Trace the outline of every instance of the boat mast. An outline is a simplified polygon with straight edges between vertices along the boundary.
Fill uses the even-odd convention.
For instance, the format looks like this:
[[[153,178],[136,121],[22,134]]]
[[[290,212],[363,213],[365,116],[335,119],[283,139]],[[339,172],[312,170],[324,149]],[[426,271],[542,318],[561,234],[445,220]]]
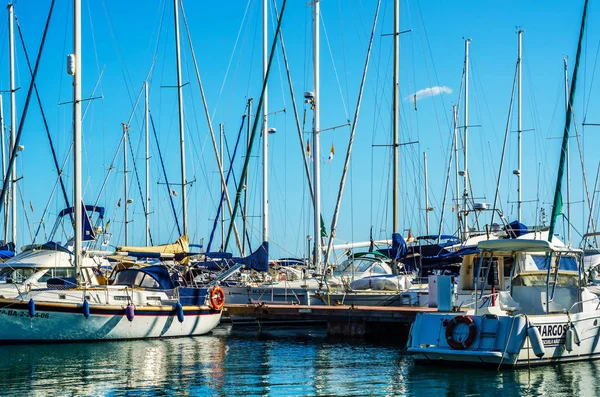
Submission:
[[[73,152],[74,166],[73,182],[74,196],[73,204],[75,225],[74,230],[74,267],[75,275],[78,284],[80,283],[79,272],[82,259],[82,219],[83,215],[82,210],[82,189],[81,185],[82,173],[81,161],[82,147],[81,137],[82,133],[81,112],[82,67],[81,26],[81,0],[74,0],[74,67],[71,71],[73,76],[73,104],[74,108],[73,115],[73,134],[74,148]]]
[[[242,212],[243,220],[242,243],[242,256],[246,256],[247,217],[247,183],[245,183],[243,187],[244,194],[243,201],[243,214]],[[251,131],[252,102],[254,98],[249,98],[247,108],[248,113],[247,126],[246,154],[247,156],[249,152],[249,146]]]
[[[393,79],[393,90],[392,115],[393,119],[392,123],[393,133],[393,160],[392,183],[393,187],[392,198],[392,238],[394,241],[394,236],[399,234],[399,205],[399,184],[398,180],[399,176],[399,167],[398,165],[399,159],[399,84],[399,12],[400,14],[399,0],[394,0],[394,27],[393,38],[394,42]],[[392,271],[395,275],[397,272],[397,268],[395,264],[395,258],[391,258],[393,262]]]
[[[220,134],[219,136],[220,158],[222,159],[219,165],[221,173],[223,173],[223,161],[224,157],[223,142],[223,138],[224,132],[223,123],[219,123],[219,130]],[[221,221],[220,219],[221,227],[221,252],[225,251],[224,250],[225,236],[224,225],[225,221],[223,209],[220,213]],[[222,194],[220,205],[223,206],[223,196]]]
[[[464,159],[463,182],[463,211],[464,215],[463,224],[463,237],[467,240],[469,231],[468,226],[468,214],[467,210],[468,188],[469,181],[468,160],[468,115],[469,93],[469,81],[468,77],[469,71],[469,46],[472,39],[465,39],[465,63],[464,67],[465,79],[464,104]]]
[[[15,51],[14,36],[14,4],[8,4],[9,32],[9,61],[10,69],[9,73],[10,85],[10,117],[11,121],[10,140],[10,146],[9,151],[11,154],[16,150],[15,145],[15,134],[17,125],[16,112],[16,96],[14,55]],[[16,184],[17,177],[16,164],[10,176],[6,176],[11,178],[11,192],[10,196],[11,206],[12,241],[16,247],[17,241],[17,207]]]
[[[5,127],[3,105],[2,94],[0,94],[0,132],[1,146],[0,144],[2,167],[2,177],[3,181],[6,177],[6,166],[5,133]],[[6,243],[8,236],[8,211],[5,211],[4,216],[4,240]],[[8,207],[5,200],[5,208]]]
[[[455,190],[457,222],[457,229],[460,236],[462,231],[461,226],[461,214],[459,186],[459,163],[458,136],[457,132],[458,124],[458,112],[457,105],[453,105],[453,133],[454,147],[455,169]],[[467,239],[464,236],[463,234],[463,239]]]
[[[128,223],[129,225],[128,212],[128,179],[127,172],[128,174],[127,165],[127,139],[128,127],[124,122],[122,125],[123,129],[123,164],[124,186],[124,245],[127,246],[129,242],[129,230]]]
[[[176,55],[177,82],[178,94],[179,125],[180,141],[181,176],[182,200],[183,233],[183,235],[188,235],[187,220],[187,203],[186,184],[187,186],[185,163],[184,125],[184,118],[182,84],[182,80],[180,58],[180,48],[179,25],[179,9],[178,4],[179,0],[173,0],[174,4],[174,23],[175,33]]]
[[[566,163],[567,185],[567,237],[569,246],[571,242],[571,191],[570,166],[570,154],[569,143],[567,139],[566,146]],[[565,93],[565,101],[566,111],[569,112],[569,88],[568,71],[567,58],[565,57],[563,58],[564,66],[564,71]]]
[[[315,267],[318,273],[321,271],[321,225],[320,219],[321,213],[321,192],[320,169],[320,105],[319,97],[320,93],[320,48],[319,44],[320,38],[320,0],[315,0],[313,6],[313,99],[314,103],[313,126],[313,169],[314,191],[314,259]]]
[[[145,98],[145,175],[146,179],[145,184],[146,184],[145,188],[146,214],[145,212],[146,246],[150,245],[149,244],[150,238],[150,223],[149,219],[150,209],[149,207],[150,203],[150,191],[149,193],[150,175],[149,162],[150,158],[149,147],[149,100],[148,81],[144,82]]]
[[[518,222],[522,222],[522,150],[522,37],[523,29],[518,29],[518,58],[517,62],[518,84],[518,102],[517,115],[518,125],[517,129],[518,135],[518,167],[515,173],[518,179],[518,214],[517,216]]]
[[[430,208],[429,210],[428,195],[428,181],[427,160],[427,156],[426,152],[423,153],[424,161],[424,179],[425,201],[425,217],[426,235],[429,235],[429,214]]]
[[[262,243],[268,243],[268,231],[269,221],[268,217],[269,213],[268,208],[268,127],[268,87],[267,83],[268,53],[268,0],[263,0],[263,19],[262,23],[263,33],[262,51],[263,61],[263,83],[265,87],[264,91],[263,108],[262,148],[262,177],[263,181],[262,200]],[[242,239],[246,238],[242,235]]]

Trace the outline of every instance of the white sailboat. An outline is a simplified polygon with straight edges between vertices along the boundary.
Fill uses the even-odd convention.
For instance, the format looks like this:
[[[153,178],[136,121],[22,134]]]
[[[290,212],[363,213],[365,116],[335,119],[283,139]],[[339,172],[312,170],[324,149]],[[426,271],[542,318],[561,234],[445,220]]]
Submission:
[[[73,250],[73,262],[77,288],[57,286],[27,292],[14,299],[0,299],[0,343],[35,342],[94,341],[201,335],[211,331],[219,322],[224,301],[223,291],[217,286],[211,289],[180,287],[163,265],[124,269],[117,272],[111,286],[89,286],[82,280],[82,267],[84,254],[82,247],[83,205],[74,205],[75,235]],[[81,84],[82,80],[81,51],[81,0],[74,0],[74,54],[69,56],[69,72],[74,78],[74,203],[81,203]],[[175,24],[178,24],[178,0],[174,0],[175,6]]]

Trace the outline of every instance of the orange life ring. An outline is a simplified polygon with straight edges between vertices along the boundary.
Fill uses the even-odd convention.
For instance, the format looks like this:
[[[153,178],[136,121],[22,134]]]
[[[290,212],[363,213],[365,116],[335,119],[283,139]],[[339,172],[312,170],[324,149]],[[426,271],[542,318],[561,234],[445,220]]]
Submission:
[[[221,310],[223,307],[225,303],[225,296],[224,292],[222,288],[218,286],[214,286],[211,291],[210,294],[210,303],[213,309],[217,310]]]
[[[464,350],[470,346],[474,342],[476,335],[476,326],[471,316],[462,316],[457,316],[448,322],[446,326],[445,336],[448,344],[451,348],[458,350]],[[464,324],[468,326],[469,332],[466,338],[462,341],[457,341],[454,337],[454,333],[455,327],[459,324]]]

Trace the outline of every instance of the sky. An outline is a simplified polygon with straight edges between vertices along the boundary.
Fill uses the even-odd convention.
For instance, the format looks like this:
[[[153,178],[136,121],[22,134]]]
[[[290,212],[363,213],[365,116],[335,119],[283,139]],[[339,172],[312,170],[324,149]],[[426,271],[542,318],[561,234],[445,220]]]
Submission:
[[[459,104],[459,125],[464,125],[462,85],[465,39],[470,37],[469,168],[473,196],[477,202],[494,203],[505,133],[509,130],[496,204],[509,222],[517,218],[517,143],[516,100],[510,110],[517,55],[517,27],[523,28],[523,165],[523,223],[530,225],[549,224],[539,213],[550,214],[565,114],[563,57],[567,57],[571,79],[583,6],[582,2],[540,1],[401,1],[400,24],[400,57],[400,143],[419,142],[400,147],[400,232],[413,235],[426,234],[423,157],[427,152],[430,217],[429,233],[442,233],[456,234],[454,163],[451,168],[446,202],[444,196],[453,131],[452,105]],[[112,246],[124,244],[124,211],[123,156],[121,147],[122,123],[129,123],[132,150],[129,154],[130,244],[145,244],[144,215],[140,190],[145,191],[145,135],[143,99],[134,107],[146,79],[149,84],[149,106],[156,129],[158,143],[150,136],[150,219],[153,244],[175,241],[179,235],[169,198],[173,199],[178,219],[182,223],[179,136],[172,1],[83,1],[83,94],[85,101],[83,169],[84,201],[105,206]],[[383,0],[379,11],[336,234],[335,243],[388,238],[391,234],[391,126],[393,1]],[[252,123],[262,84],[261,1],[183,2],[214,131],[218,133],[221,122],[230,153],[234,147],[249,98],[253,98]],[[321,2],[321,159],[322,215],[328,231],[331,223],[357,100],[377,4],[376,0],[325,0]],[[270,77],[268,92],[269,127],[277,130],[269,136],[269,238],[272,257],[307,256],[307,236],[313,234],[312,209],[282,51],[278,42]],[[186,170],[188,185],[188,223],[191,242],[207,245],[220,198],[220,180],[185,27],[181,16],[181,54],[185,120]],[[25,121],[17,166],[19,179],[17,245],[29,244],[47,207],[38,241],[45,240],[58,212],[66,206],[59,190],[55,190],[57,171],[53,163],[39,106],[33,95]],[[594,149],[599,141],[594,127],[581,124],[600,122],[593,109],[598,105],[595,76],[600,30],[593,21],[600,16],[600,8],[590,4],[574,110],[582,157],[573,138],[571,145],[572,244],[578,245],[586,229],[589,212],[584,187],[582,165],[592,197],[599,159]],[[41,58],[37,86],[51,135],[61,164],[65,161],[72,137],[72,79],[66,72],[66,55],[72,52],[72,2],[57,0]],[[282,31],[304,141],[311,139],[312,110],[303,100],[304,91],[313,91],[312,70],[311,5],[306,1],[289,1],[283,14]],[[261,244],[261,148],[258,135],[250,154],[247,188],[248,228],[251,249]],[[51,2],[18,0],[14,8],[32,64],[36,58]],[[17,126],[21,121],[30,81],[24,51],[16,32]],[[9,90],[7,16],[0,21],[0,91]],[[224,165],[239,179],[246,154],[246,123],[236,159]],[[6,131],[11,125],[8,93],[2,92]],[[276,26],[273,5],[270,1],[269,49]],[[63,175],[70,194],[72,160],[69,156]],[[169,194],[159,158],[159,147],[173,194]],[[221,244],[220,222],[211,250],[218,250]],[[566,222],[561,219],[557,232],[566,238]],[[229,196],[235,198],[235,184],[229,183]],[[226,249],[237,252],[233,237]]]

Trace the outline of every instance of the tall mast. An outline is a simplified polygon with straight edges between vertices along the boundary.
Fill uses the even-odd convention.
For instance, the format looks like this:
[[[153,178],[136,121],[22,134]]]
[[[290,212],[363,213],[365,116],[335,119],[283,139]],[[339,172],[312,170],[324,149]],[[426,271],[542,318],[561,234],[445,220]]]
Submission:
[[[129,243],[129,234],[128,201],[128,174],[127,165],[127,139],[128,127],[124,122],[122,125],[123,129],[123,161],[124,195],[124,244],[126,247]]]
[[[150,245],[149,244],[150,238],[150,223],[149,219],[150,209],[150,191],[149,193],[150,175],[149,162],[150,158],[149,147],[149,97],[148,84],[147,80],[144,84],[145,92],[145,175],[146,179],[145,184],[145,203],[146,201],[145,210],[146,208],[145,216],[146,242],[146,246]]]
[[[1,141],[0,148],[1,152],[2,170],[2,177],[3,181],[6,177],[6,159],[5,136],[5,126],[3,105],[2,94],[0,94],[0,137]],[[4,211],[4,221],[3,238],[6,243],[8,236],[8,211]],[[7,198],[6,197],[4,208],[8,208],[6,202]]]
[[[426,235],[429,235],[429,205],[428,200],[429,202],[428,193],[428,181],[427,160],[427,156],[426,152],[423,153],[424,163],[424,179],[425,201],[425,209],[426,231]]]
[[[398,212],[399,192],[399,187],[398,183],[399,171],[398,165],[399,159],[399,131],[398,124],[399,88],[399,0],[394,0],[394,30],[393,34],[394,42],[393,77],[393,102],[392,106],[393,122],[393,170],[392,181],[393,187],[392,208],[392,234],[399,233],[399,216]]]
[[[458,135],[457,131],[458,127],[458,112],[457,105],[453,105],[453,132],[454,148],[455,170],[455,190],[457,222],[457,229],[460,236],[462,231],[460,222],[461,218],[460,194],[459,179],[459,160],[458,139]],[[462,239],[466,239],[463,234]]]
[[[243,212],[243,221],[242,244],[242,256],[246,256],[247,217],[247,182],[244,187]],[[247,129],[246,152],[247,156],[249,152],[249,146],[251,131],[252,102],[254,98],[248,98],[248,110]],[[248,180],[248,177],[245,179]]]
[[[468,212],[466,211],[467,207],[468,191],[469,178],[468,161],[468,123],[469,125],[468,116],[469,92],[469,46],[471,39],[465,39],[465,63],[464,67],[465,73],[464,111],[464,154],[463,187],[463,207],[462,209],[464,214],[463,227],[464,232],[463,235],[465,239],[468,238]]]
[[[187,186],[185,163],[184,125],[184,118],[182,84],[182,80],[180,60],[180,48],[179,25],[179,9],[178,4],[179,0],[174,0],[174,25],[175,31],[176,53],[177,84],[178,92],[179,125],[180,139],[181,178],[182,198],[183,235],[188,235],[187,220],[187,203],[186,184]]]
[[[517,113],[518,125],[517,129],[518,135],[518,168],[516,174],[518,181],[518,221],[522,223],[522,37],[523,29],[518,29],[518,53],[517,70],[518,76],[518,106]]]
[[[81,186],[82,172],[81,161],[82,147],[81,136],[82,132],[81,115],[82,62],[81,43],[81,0],[74,0],[74,70],[72,70],[74,78],[73,85],[74,90],[73,104],[74,108],[73,115],[73,134],[74,148],[73,152],[74,166],[73,180],[74,198],[73,202],[75,226],[74,229],[74,265],[75,275],[79,284],[79,270],[81,265],[82,255],[82,221],[83,217],[82,208],[82,190]]]
[[[569,245],[571,242],[571,191],[570,168],[570,154],[569,143],[567,139],[566,146],[566,163],[567,185],[567,238]],[[565,97],[565,101],[566,111],[569,112],[569,87],[568,72],[567,57],[563,58],[564,66]]]
[[[224,131],[223,127],[223,123],[219,123],[219,133],[220,131],[219,140],[220,152],[220,156],[222,160],[219,165],[222,168],[223,168],[224,150],[223,139]],[[220,220],[221,226],[221,251],[224,251],[225,236],[224,225],[225,223],[224,212],[223,209],[220,213],[221,221]],[[223,196],[222,196],[220,205],[223,206]],[[220,171],[224,173],[223,169]]]
[[[262,172],[263,183],[262,200],[262,234],[263,242],[268,242],[268,227],[269,223],[268,214],[269,214],[268,207],[268,134],[268,87],[266,81],[268,62],[268,0],[263,0],[263,51],[263,84],[265,85],[263,105],[262,153],[263,157]]]
[[[15,50],[14,37],[14,8],[13,4],[8,4],[9,32],[9,60],[10,70],[9,74],[10,84],[10,116],[11,120],[10,141],[10,145],[9,152],[12,154],[15,150],[15,134],[17,125],[16,112],[16,96],[15,75],[14,54]],[[11,192],[10,196],[11,204],[11,221],[12,226],[11,238],[16,247],[17,241],[17,207],[16,184],[17,177],[16,166],[12,170],[12,175],[9,177],[12,179],[11,186]]]
[[[320,106],[319,96],[320,94],[320,7],[320,1],[318,0],[313,3],[313,87],[314,103],[313,126],[313,162],[314,200],[314,228],[315,268],[319,273],[321,270],[321,225],[320,221],[321,211],[321,192],[320,169]]]

